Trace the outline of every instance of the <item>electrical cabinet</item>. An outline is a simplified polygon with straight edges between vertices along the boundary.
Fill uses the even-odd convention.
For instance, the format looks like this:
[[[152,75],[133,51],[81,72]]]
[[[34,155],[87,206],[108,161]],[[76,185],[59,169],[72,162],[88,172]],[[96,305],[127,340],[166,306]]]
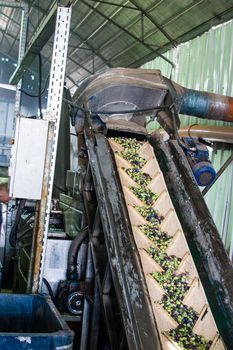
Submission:
[[[12,148],[11,163],[9,171],[10,181],[10,197],[17,198],[32,199],[37,200],[41,198],[41,194],[44,170],[48,129],[48,120],[34,119],[22,117],[18,117],[16,120],[16,126],[15,131],[14,144]]]

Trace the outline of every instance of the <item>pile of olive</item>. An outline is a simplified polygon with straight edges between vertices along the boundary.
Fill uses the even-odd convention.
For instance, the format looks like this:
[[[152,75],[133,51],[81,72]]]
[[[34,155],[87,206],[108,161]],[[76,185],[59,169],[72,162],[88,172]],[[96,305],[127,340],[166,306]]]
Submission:
[[[165,272],[156,272],[152,273],[153,278],[162,286],[167,296],[171,298],[175,295],[176,299],[181,301],[182,300],[183,300],[185,294],[189,288],[188,284],[186,280],[186,274],[177,274],[171,271],[167,271]]]
[[[156,247],[158,249],[161,251],[165,251],[167,248],[172,239],[172,237],[169,237],[166,232],[162,232],[160,229],[160,226],[157,224],[152,223],[148,224],[144,224],[139,226],[140,230],[151,240]]]
[[[196,312],[191,308],[184,304],[183,304],[181,300],[177,299],[175,295],[173,297],[169,297],[166,295],[164,295],[160,303],[163,307],[172,317],[178,324],[182,325],[191,332],[192,329],[194,325],[198,318]]]
[[[176,329],[172,329],[167,333],[182,349],[203,350],[209,349],[211,345],[204,337],[197,335],[192,332],[193,327],[198,318],[197,314],[194,310],[183,303],[184,297],[189,288],[187,281],[187,273],[176,273],[182,259],[173,255],[169,256],[166,252],[168,245],[172,239],[166,232],[161,231],[160,224],[163,219],[152,206],[159,196],[146,187],[152,179],[148,174],[142,172],[141,168],[146,164],[146,160],[138,155],[142,144],[135,139],[123,138],[114,138],[114,141],[123,146],[123,151],[117,153],[129,162],[134,167],[129,169],[123,169],[139,186],[129,186],[129,189],[141,200],[144,205],[140,206],[136,205],[134,207],[148,223],[139,226],[139,229],[150,239],[152,244],[147,250],[148,254],[152,257],[163,270],[162,272],[156,272],[152,273],[152,277],[159,283],[165,292],[160,303],[163,307],[179,325]]]
[[[141,215],[145,220],[151,223],[156,223],[160,224],[163,219],[163,217],[160,217],[157,212],[157,211],[152,208],[154,207],[148,206],[142,206],[134,205],[134,207]]]
[[[172,330],[168,333],[171,338],[183,349],[200,350],[206,350],[210,348],[212,343],[211,341],[209,342],[202,336],[195,334],[189,331],[191,330],[183,324],[180,324],[177,328]]]
[[[125,149],[132,150],[137,153],[140,149],[143,144],[144,143],[140,142],[134,138],[120,137],[116,137],[111,139],[115,140],[114,141],[120,145]]]
[[[135,196],[139,199],[145,204],[149,206],[149,205],[153,205],[153,204],[157,199],[159,197],[148,188],[144,187],[140,187],[130,186],[129,189],[133,192]]]
[[[138,168],[127,168],[129,169],[124,169],[127,174],[139,185],[144,187],[148,185],[152,179],[151,178],[149,174],[144,173]]]
[[[162,267],[164,271],[167,271],[172,272],[176,271],[181,261],[181,259],[173,255],[171,256],[169,256],[164,252],[157,249],[153,246],[150,246],[147,251],[150,256]]]
[[[112,139],[123,147],[123,151],[117,152],[117,154],[118,154],[130,163],[133,167],[141,169],[146,163],[146,160],[138,155],[138,152],[142,144],[135,139],[127,138],[121,137],[123,138],[114,138]]]
[[[146,160],[138,155],[137,153],[132,152],[132,150],[126,149],[122,151],[117,153],[118,154],[130,163],[133,167],[141,169],[146,163]]]

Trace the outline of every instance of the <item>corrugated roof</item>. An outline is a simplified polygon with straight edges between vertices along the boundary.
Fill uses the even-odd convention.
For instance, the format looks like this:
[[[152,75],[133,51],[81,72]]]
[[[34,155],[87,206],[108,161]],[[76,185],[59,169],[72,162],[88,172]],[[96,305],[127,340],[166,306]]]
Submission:
[[[124,66],[129,67],[136,67],[161,54],[177,44],[188,40],[204,32],[212,26],[227,20],[233,17],[233,0],[175,0],[171,1],[165,0],[112,0],[108,1],[80,0],[74,0],[73,5],[71,32],[67,68],[68,87],[71,87],[78,82],[92,73],[110,67]],[[17,57],[21,13],[19,9],[0,6],[0,18],[1,48],[2,52],[14,58]],[[42,19],[48,12],[54,0],[25,0],[29,7],[29,31],[28,40],[32,36]],[[48,43],[43,51],[44,58],[50,60],[52,43]]]

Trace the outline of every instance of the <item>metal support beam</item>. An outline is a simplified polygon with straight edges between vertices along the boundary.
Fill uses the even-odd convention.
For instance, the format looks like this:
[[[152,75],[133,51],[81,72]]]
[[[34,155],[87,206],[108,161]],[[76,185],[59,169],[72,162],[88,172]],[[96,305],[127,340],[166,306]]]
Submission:
[[[158,50],[154,50],[154,48],[150,45],[146,43],[139,38],[135,35],[120,25],[115,21],[110,18],[101,12],[101,11],[94,7],[84,0],[79,0],[88,7],[92,9],[99,15],[103,17],[107,22],[111,23],[117,27],[118,28],[122,30],[122,32],[123,32],[131,37],[137,42],[141,44],[145,47],[151,51],[155,53],[169,63],[174,67],[174,63],[161,54],[160,54]]]
[[[50,212],[55,168],[55,164],[57,149],[59,129],[61,111],[65,72],[69,35],[71,15],[71,8],[62,7],[58,7],[57,12],[56,26],[55,33],[50,78],[47,111],[47,118],[49,121],[49,131],[47,143],[47,147],[42,190],[42,196],[39,207],[39,213],[37,222],[35,223],[34,234],[36,236],[34,250],[35,254],[33,270],[32,292],[36,293],[41,290],[45,257],[46,253],[47,237],[48,233]]]
[[[57,9],[57,5],[55,2],[49,11],[48,15],[43,19],[41,25],[32,37],[30,41],[27,49],[25,54],[20,63],[13,74],[10,79],[10,84],[17,84],[22,77],[25,71],[31,64],[36,56],[42,49],[53,33],[54,31],[56,16]]]
[[[123,8],[125,9],[138,10],[138,8],[136,7],[131,6],[127,5],[114,3],[109,1],[99,0],[98,3],[102,4],[106,4],[112,6]],[[96,2],[96,0],[95,0],[91,0],[89,1]]]
[[[21,1],[20,2],[16,1],[0,1],[0,6],[3,7],[17,8],[22,10],[21,21],[21,26],[19,43],[18,64],[19,65],[22,60],[23,57],[25,52],[26,42],[27,31],[28,21],[28,9],[29,9],[27,4]],[[20,78],[17,82],[15,101],[15,115],[19,114],[20,105],[21,91],[20,93],[21,83]],[[6,31],[5,33],[4,31],[4,36],[7,35]]]
[[[1,0],[0,2],[0,6],[5,7],[15,8],[19,8],[25,11],[29,10],[28,9],[28,5],[25,2],[21,1],[14,1],[4,0],[6,1]]]
[[[18,64],[19,66],[21,62],[25,53],[26,43],[27,32],[28,20],[28,7],[26,4],[22,11],[21,24],[20,34],[19,49],[18,60]],[[15,101],[15,115],[18,115],[20,111],[21,91],[20,91],[22,84],[21,78],[17,83]]]
[[[164,30],[162,26],[157,23],[151,14],[146,11],[134,0],[130,0],[131,3],[135,6],[136,6],[139,11],[141,11],[141,14],[148,18],[150,21],[150,22],[154,24],[158,29],[169,41],[173,46],[173,47],[177,47],[177,44],[171,36]]]
[[[202,192],[202,194],[204,197],[207,193],[212,187],[218,179],[231,163],[233,160],[233,153],[221,167],[218,171],[214,180],[210,185],[206,186]]]

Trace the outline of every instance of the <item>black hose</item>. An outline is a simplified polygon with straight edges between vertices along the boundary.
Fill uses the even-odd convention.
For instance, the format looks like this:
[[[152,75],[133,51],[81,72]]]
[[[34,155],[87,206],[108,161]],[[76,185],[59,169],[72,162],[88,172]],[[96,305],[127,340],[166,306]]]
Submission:
[[[82,325],[81,336],[80,345],[80,349],[86,350],[87,348],[88,341],[89,335],[90,322],[91,312],[91,306],[86,297],[84,301],[83,314]],[[89,241],[88,249],[88,253],[87,264],[85,282],[91,285],[93,284],[94,277],[93,258],[92,260],[91,246]]]
[[[30,97],[34,98],[38,98],[39,96],[39,94],[32,94],[26,91],[27,90],[19,89],[19,91],[20,91],[24,94]],[[44,86],[41,92],[41,96],[43,95],[47,87],[48,81],[50,76],[49,74],[45,80]]]
[[[88,226],[81,230],[81,231],[72,242],[69,249],[68,258],[67,277],[68,281],[70,279],[77,279],[77,274],[78,276],[77,269],[77,255],[80,247],[83,242],[88,236]]]
[[[22,213],[23,213],[26,201],[24,198],[22,201],[21,199],[17,210],[17,211],[14,223],[11,229],[9,237],[9,242],[12,247],[15,247],[17,239],[17,236],[18,228]]]
[[[23,239],[25,239],[25,236],[31,237],[33,233],[33,228],[31,227],[29,227],[25,229],[20,236],[17,237],[17,240],[18,242],[22,240]],[[27,233],[30,232],[30,234]]]
[[[33,212],[29,214],[28,215],[25,219],[20,221],[19,224],[18,228],[18,232],[24,231],[24,230],[28,224],[30,225],[30,223],[28,223],[33,218],[35,214],[35,212]],[[25,213],[27,214],[26,210]],[[23,215],[23,214],[24,213],[20,214]]]
[[[53,301],[54,304],[56,304],[55,298],[51,287],[48,281],[44,278],[42,280],[46,287],[50,296],[52,301]]]
[[[81,245],[79,249],[79,251],[77,255],[77,260],[76,265],[78,261],[79,268],[78,271],[78,281],[81,281],[85,280],[86,267],[87,261],[87,253],[88,243],[87,238]]]

